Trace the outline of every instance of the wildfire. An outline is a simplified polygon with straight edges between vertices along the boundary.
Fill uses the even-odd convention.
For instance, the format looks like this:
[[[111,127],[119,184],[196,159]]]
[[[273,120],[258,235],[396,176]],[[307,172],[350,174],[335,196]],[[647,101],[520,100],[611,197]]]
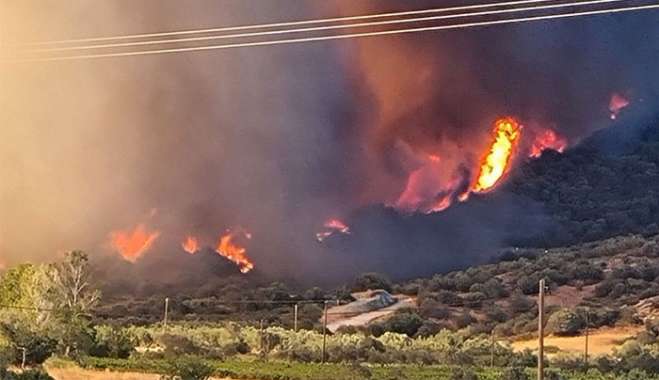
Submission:
[[[630,102],[626,97],[618,93],[613,93],[609,103],[610,119],[615,120],[622,109],[628,106]]]
[[[190,254],[195,254],[199,249],[199,243],[197,238],[193,236],[189,235],[188,235],[185,240],[181,244],[181,245],[183,249],[184,250]]]
[[[320,242],[331,236],[336,233],[351,234],[349,226],[337,219],[330,219],[325,222],[323,226],[326,230],[317,233],[316,236],[317,240]]]
[[[442,180],[442,168],[440,155],[432,154],[420,154],[415,157],[421,165],[417,168],[409,173],[405,187],[393,204],[396,209],[403,210],[407,212],[422,211],[427,211],[428,207],[432,200],[443,187]]]
[[[541,156],[543,151],[549,149],[554,150],[560,153],[564,151],[567,146],[567,140],[559,135],[554,131],[550,129],[546,129],[541,133],[537,134],[533,143],[529,156],[533,158],[537,158]]]
[[[247,239],[251,239],[251,234],[241,229],[237,229],[233,231],[229,231],[220,237],[216,251],[217,253],[233,262],[238,266],[241,273],[246,273],[250,271],[254,268],[254,265],[246,255],[246,250],[247,249],[237,244],[236,240],[240,235]]]
[[[508,170],[516,148],[519,142],[521,133],[521,127],[517,121],[510,117],[498,119],[495,123],[493,134],[494,140],[487,153],[481,162],[479,174],[472,189],[475,192],[485,192],[491,190]]]
[[[437,201],[435,203],[429,210],[427,213],[435,212],[439,212],[444,210],[451,206],[452,202],[451,197],[451,195],[447,195],[442,197]]]
[[[150,248],[161,233],[158,231],[148,232],[144,224],[138,224],[133,230],[117,231],[110,233],[111,246],[126,260],[130,262],[134,262]]]

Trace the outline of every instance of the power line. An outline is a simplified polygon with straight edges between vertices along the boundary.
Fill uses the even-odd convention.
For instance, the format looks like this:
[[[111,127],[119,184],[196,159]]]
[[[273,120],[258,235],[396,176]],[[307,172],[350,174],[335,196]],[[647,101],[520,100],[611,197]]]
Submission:
[[[257,32],[208,36],[142,41],[88,45],[47,48],[25,50],[26,53],[53,52],[61,51],[82,50],[136,46],[155,45],[188,42],[193,42],[223,39],[239,38],[298,33],[314,32],[318,31],[366,27],[420,22],[470,17],[543,10],[620,2],[629,0],[591,0],[566,3],[516,8],[488,11],[472,12],[444,15],[369,22],[292,29],[287,29]]]
[[[606,9],[539,16],[465,23],[403,29],[324,36],[276,40],[253,42],[178,48],[150,50],[114,53],[90,54],[41,58],[22,58],[5,60],[9,62],[41,62],[120,57],[200,51],[227,49],[245,47],[266,46],[345,39],[390,35],[442,30],[463,29],[481,26],[490,26],[567,18],[571,18],[592,15],[599,15],[655,9],[659,8],[659,4]]]
[[[260,24],[256,24],[228,27],[223,27],[203,29],[195,29],[179,31],[135,34],[129,35],[56,40],[50,41],[41,41],[13,44],[13,46],[34,46],[54,44],[61,44],[81,42],[87,42],[145,38],[160,37],[179,35],[199,34],[264,28],[285,27],[299,25],[307,25],[321,23],[326,23],[381,18],[422,14],[441,13],[474,9],[478,9],[548,2],[553,0],[522,0],[520,1],[512,1],[464,6],[425,9],[421,10],[394,12],[329,18],[295,21]]]

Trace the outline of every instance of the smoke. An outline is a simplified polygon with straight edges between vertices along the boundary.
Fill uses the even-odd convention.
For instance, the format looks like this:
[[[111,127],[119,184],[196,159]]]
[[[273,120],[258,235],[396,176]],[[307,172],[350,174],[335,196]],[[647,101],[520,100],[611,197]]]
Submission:
[[[656,14],[646,13],[346,41],[208,52],[3,66],[0,123],[0,257],[5,261],[50,260],[59,252],[79,247],[102,257],[116,257],[109,240],[112,231],[131,230],[140,224],[161,233],[143,257],[154,265],[182,252],[181,243],[192,234],[202,247],[215,247],[226,228],[245,227],[254,235],[245,249],[258,270],[273,276],[297,275],[302,269],[310,280],[334,279],[364,270],[384,270],[398,277],[444,270],[485,258],[507,241],[510,225],[519,215],[535,209],[532,226],[543,227],[541,208],[514,197],[482,196],[429,216],[406,216],[378,205],[394,205],[404,192],[411,174],[421,169],[424,197],[436,186],[439,199],[448,183],[464,190],[489,139],[492,123],[498,116],[516,115],[533,135],[533,126],[550,127],[573,143],[610,122],[608,105],[612,92],[620,91],[638,97],[654,97],[659,87]],[[4,35],[15,40],[42,40],[81,36],[113,35],[231,25],[397,10],[400,2],[381,1],[304,4],[294,0],[228,2],[192,0],[183,5],[173,0],[95,3],[80,0],[63,3],[54,1],[22,2],[9,5]],[[347,219],[351,232],[319,244],[314,237],[328,218]],[[449,5],[438,1],[415,2],[414,8]],[[170,264],[164,272],[187,270]]]

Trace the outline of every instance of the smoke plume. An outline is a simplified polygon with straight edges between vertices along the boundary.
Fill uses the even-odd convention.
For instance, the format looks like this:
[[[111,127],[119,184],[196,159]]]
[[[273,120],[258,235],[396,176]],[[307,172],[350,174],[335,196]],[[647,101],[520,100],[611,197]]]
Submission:
[[[224,230],[243,227],[252,234],[244,249],[258,272],[325,282],[348,277],[359,271],[382,270],[398,277],[437,272],[485,259],[509,239],[510,226],[526,215],[529,228],[543,228],[542,206],[495,191],[458,201],[471,184],[490,142],[493,122],[502,116],[513,116],[523,124],[521,153],[515,159],[515,166],[531,154],[535,136],[546,136],[548,128],[570,147],[595,130],[611,124],[609,105],[612,93],[623,93],[632,105],[636,99],[656,97],[659,86],[658,14],[651,12],[306,44],[92,60],[3,65],[0,126],[0,258],[10,263],[28,260],[51,260],[60,252],[80,247],[99,257],[120,257],[112,243],[113,233],[142,229],[159,235],[135,260],[161,265],[177,254],[192,259],[182,246],[191,235],[195,238],[194,251],[214,249]],[[229,2],[156,0],[133,2],[48,1],[15,2],[6,6],[9,19],[3,31],[9,40],[23,41],[189,29],[403,10],[406,4],[392,1],[301,3],[293,0]],[[351,231],[318,242],[316,236],[330,218],[344,221]],[[443,1],[414,2],[414,9],[450,5]],[[178,263],[156,273],[185,271]]]

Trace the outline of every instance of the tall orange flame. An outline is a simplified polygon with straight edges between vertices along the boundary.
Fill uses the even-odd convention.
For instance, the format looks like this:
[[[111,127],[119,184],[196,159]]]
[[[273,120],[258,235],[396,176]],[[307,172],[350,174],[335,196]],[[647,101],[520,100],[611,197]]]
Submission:
[[[183,249],[184,250],[190,254],[194,254],[199,250],[199,246],[198,239],[192,235],[188,235],[185,240],[181,244],[181,245]]]
[[[148,250],[159,236],[160,232],[158,231],[148,232],[144,224],[139,224],[132,230],[123,230],[115,231],[110,234],[111,245],[124,259],[130,262],[134,262]]]
[[[544,131],[536,135],[535,139],[531,148],[529,156],[533,158],[537,158],[541,156],[543,151],[550,149],[562,153],[567,146],[567,140],[561,136],[560,136],[554,131],[550,129],[545,129]]]
[[[246,239],[251,239],[251,234],[241,229],[238,229],[234,231],[227,231],[227,233],[221,236],[216,249],[217,253],[233,262],[238,266],[241,273],[246,273],[253,269],[254,265],[246,255],[246,249],[235,242],[235,240],[241,233]]]
[[[508,171],[513,156],[520,139],[521,132],[521,128],[518,122],[512,117],[506,117],[497,120],[495,123],[493,133],[494,140],[487,153],[481,162],[478,176],[475,183],[471,189],[475,192],[485,192],[491,190]]]

